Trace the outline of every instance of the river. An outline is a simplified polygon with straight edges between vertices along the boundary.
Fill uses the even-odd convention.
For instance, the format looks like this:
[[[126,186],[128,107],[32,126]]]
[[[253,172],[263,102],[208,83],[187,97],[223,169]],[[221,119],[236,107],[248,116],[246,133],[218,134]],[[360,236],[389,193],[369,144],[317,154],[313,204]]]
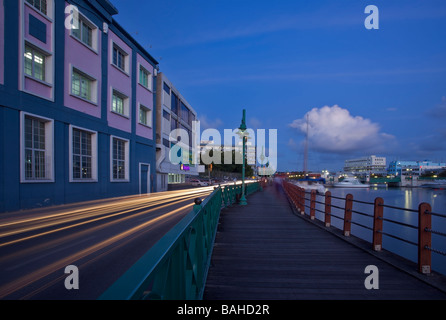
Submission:
[[[418,205],[423,202],[429,203],[432,207],[432,212],[442,214],[446,214],[446,190],[422,188],[394,188],[376,187],[353,189],[355,188],[338,188],[330,187],[325,189],[331,191],[332,196],[340,197],[344,198],[349,193],[353,195],[353,199],[373,203],[375,198],[380,197],[384,199],[384,204],[387,205],[418,210]],[[385,235],[383,235],[383,249],[394,252],[412,261],[417,262],[417,246]],[[417,229],[393,223],[388,221],[384,221],[383,228],[383,232],[391,234],[416,243],[418,242],[418,233]],[[384,207],[384,218],[393,220],[416,226],[418,225],[418,212],[405,211]],[[432,270],[446,275],[446,256],[438,253],[432,252]],[[356,236],[372,243],[372,231],[352,223],[352,235]],[[446,253],[446,237],[440,235],[432,234],[432,248]],[[446,234],[446,218],[436,216],[432,216],[432,229]],[[352,217],[352,221],[371,227],[373,226],[373,218],[353,213]],[[353,202],[353,209],[373,216],[373,205]],[[342,229],[343,227],[343,221],[332,217],[331,221],[333,226]],[[332,199],[332,204],[340,207],[344,207],[344,201],[337,199]],[[343,210],[332,208],[332,214],[343,217]],[[323,213],[316,211],[316,218],[323,221],[325,217]],[[317,208],[323,211],[323,205],[318,204]]]

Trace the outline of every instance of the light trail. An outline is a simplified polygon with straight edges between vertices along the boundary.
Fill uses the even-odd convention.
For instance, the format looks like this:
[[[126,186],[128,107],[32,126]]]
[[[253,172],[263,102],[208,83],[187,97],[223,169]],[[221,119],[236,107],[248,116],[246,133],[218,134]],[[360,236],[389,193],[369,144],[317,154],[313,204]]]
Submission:
[[[104,263],[101,259],[118,254],[118,249],[132,248],[132,241],[140,241],[148,237],[150,244],[158,238],[184,215],[191,211],[194,203],[193,199],[199,197],[204,199],[214,190],[213,186],[153,194],[146,197],[137,196],[116,198],[48,208],[47,212],[40,210],[30,210],[10,215],[5,219],[0,219],[0,238],[4,240],[0,247],[0,266],[6,274],[0,287],[0,300],[13,294],[19,294],[21,298],[28,298],[52,286],[65,277],[59,274],[68,264],[75,264],[79,267]],[[155,237],[150,235],[154,232]]]
[[[40,229],[51,227],[62,224],[73,222],[77,220],[90,219],[85,221],[77,223],[40,233],[7,242],[0,243],[0,247],[46,235],[68,229],[110,218],[146,208],[149,206],[155,206],[162,205],[161,207],[157,207],[156,209],[166,207],[172,202],[184,201],[190,199],[200,196],[206,196],[210,194],[210,191],[204,192],[184,193],[187,195],[177,196],[174,199],[172,196],[166,197],[160,200],[150,199],[151,201],[144,200],[134,201],[121,205],[117,205],[115,204],[104,207],[97,207],[85,209],[80,209],[67,213],[60,213],[55,215],[60,216],[64,216],[76,213],[74,217],[70,216],[65,219],[39,224],[31,227],[24,227],[11,231],[0,233],[0,238],[23,233]],[[0,228],[14,224],[25,225],[31,221],[40,220],[53,217],[50,213],[48,217],[40,217],[36,219],[27,219],[6,224],[0,224]],[[140,214],[146,214],[146,212]],[[101,215],[101,217],[96,217]]]
[[[134,233],[139,231],[163,219],[165,219],[192,206],[192,204],[186,205],[155,218],[147,222],[134,227],[88,247],[69,256],[52,263],[48,265],[11,282],[1,287],[0,288],[0,298],[3,298],[9,295],[15,291],[19,290],[51,274],[52,273],[62,269],[78,260],[85,258],[92,254],[125,238],[130,236]]]
[[[0,247],[1,247],[32,239],[43,236],[84,225],[106,219],[119,216],[125,214],[134,210],[134,209],[113,213],[103,217],[96,218],[78,223],[59,228],[17,239],[8,242],[0,243]],[[182,202],[186,200],[191,200],[198,195],[207,195],[210,193],[200,193],[195,195],[186,197],[181,199],[174,203],[173,204],[170,200],[168,204],[163,204],[154,208],[147,210],[141,212],[130,216],[125,217],[102,224],[96,227],[85,230],[78,233],[84,233],[98,232],[105,228],[134,218],[140,216],[174,205],[178,202]],[[77,233],[72,234],[67,237],[77,237],[80,235]],[[51,246],[51,243],[47,243],[42,246],[46,247]],[[6,258],[11,256],[3,256],[2,259]],[[53,241],[62,241],[60,239]],[[37,249],[34,246],[33,251]]]

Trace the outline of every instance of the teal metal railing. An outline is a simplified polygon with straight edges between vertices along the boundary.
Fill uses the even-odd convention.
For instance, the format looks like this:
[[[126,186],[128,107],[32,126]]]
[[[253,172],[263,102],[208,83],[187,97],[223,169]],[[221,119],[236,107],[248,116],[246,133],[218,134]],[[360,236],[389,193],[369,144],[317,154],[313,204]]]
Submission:
[[[241,192],[241,185],[229,185],[231,186],[218,187],[201,203],[197,200],[193,210],[166,234],[145,254],[98,298],[101,300],[198,300],[202,298],[210,262],[221,209],[236,203]],[[260,184],[256,182],[246,185],[246,195],[250,194],[260,189]]]

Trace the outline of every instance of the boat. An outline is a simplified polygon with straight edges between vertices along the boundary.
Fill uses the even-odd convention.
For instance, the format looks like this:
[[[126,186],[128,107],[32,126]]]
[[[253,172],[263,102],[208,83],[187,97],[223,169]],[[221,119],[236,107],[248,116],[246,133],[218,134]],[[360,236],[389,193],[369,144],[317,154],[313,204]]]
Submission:
[[[350,177],[346,177],[343,181],[339,182],[333,184],[333,187],[337,187],[354,188],[366,188],[370,187],[370,185],[361,183],[358,179]]]
[[[443,181],[434,181],[436,180],[432,181],[432,182],[420,185],[421,188],[440,189],[446,189],[446,183]]]
[[[315,190],[319,193],[321,194],[325,194],[325,189],[324,185],[325,183],[325,179],[321,178],[310,178],[306,178],[297,180],[298,181],[293,181],[293,184],[304,189],[306,190],[304,191],[310,191]]]

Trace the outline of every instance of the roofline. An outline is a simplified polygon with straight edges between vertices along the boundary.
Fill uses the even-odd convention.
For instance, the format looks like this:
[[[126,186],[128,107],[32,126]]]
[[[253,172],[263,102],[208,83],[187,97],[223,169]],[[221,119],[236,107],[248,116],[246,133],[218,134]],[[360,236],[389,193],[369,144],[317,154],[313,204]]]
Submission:
[[[141,52],[145,55],[153,62],[156,67],[157,65],[158,67],[159,63],[148,51],[131,36],[113,17],[112,22],[113,26],[114,26],[138,48]],[[100,0],[103,1],[107,1],[108,3],[108,0]]]
[[[115,15],[119,13],[119,12],[115,6],[108,0],[97,0],[98,3],[111,15]]]

